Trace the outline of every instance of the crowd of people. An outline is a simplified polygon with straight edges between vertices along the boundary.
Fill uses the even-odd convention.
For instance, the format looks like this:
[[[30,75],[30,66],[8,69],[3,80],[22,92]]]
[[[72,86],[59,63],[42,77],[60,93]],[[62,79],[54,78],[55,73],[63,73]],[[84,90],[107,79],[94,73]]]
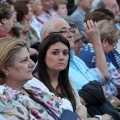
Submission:
[[[0,120],[119,120],[120,118],[120,45],[120,13],[119,2],[115,0],[42,0],[0,0]],[[72,3],[71,10],[67,7]]]

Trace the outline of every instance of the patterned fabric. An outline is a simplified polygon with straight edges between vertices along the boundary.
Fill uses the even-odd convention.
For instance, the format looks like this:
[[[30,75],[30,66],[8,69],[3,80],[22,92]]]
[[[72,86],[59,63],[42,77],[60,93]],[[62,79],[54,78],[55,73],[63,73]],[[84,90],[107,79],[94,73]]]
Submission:
[[[11,31],[8,33],[2,28],[0,28],[0,38],[5,37],[12,36],[10,37],[15,37],[15,36]]]
[[[120,68],[120,53],[118,51],[114,50],[114,52],[111,52],[107,55],[114,66],[118,69]]]
[[[115,50],[114,53],[115,58],[117,63],[120,69],[120,53],[119,52]]]
[[[107,56],[108,55],[105,55],[106,57],[107,64],[110,75],[110,79],[109,81],[105,81],[101,84],[104,85],[105,85],[106,89],[106,92],[109,94],[113,94],[111,95],[117,96],[118,92],[116,88],[116,86],[119,87],[120,85],[120,74],[110,60]],[[79,56],[86,64],[89,68],[94,68],[96,64],[96,57],[94,52],[94,48],[92,46],[86,45],[81,52]]]
[[[53,117],[49,111],[47,113],[46,109],[39,104],[34,101],[28,96],[23,93],[24,92],[18,91],[12,88],[5,84],[0,86],[0,115],[7,119],[10,118],[12,118],[16,120],[57,120],[57,118]],[[43,103],[48,107],[49,107],[59,118],[62,112],[62,109],[59,108],[59,105],[52,96],[44,92],[39,88],[32,86],[29,84],[25,84],[24,89],[28,91],[28,92],[32,94],[37,101],[41,101]]]
[[[37,87],[40,87],[42,90],[50,95],[53,95],[54,97],[55,94],[49,91],[49,90],[41,81],[34,77],[32,79],[27,82],[27,83]],[[62,102],[62,104],[60,104],[60,107],[63,109],[67,109],[73,111],[73,108],[70,101],[69,100],[65,98],[61,98]],[[77,109],[81,104],[80,101],[80,99],[79,95],[74,85],[70,79],[70,81],[71,85],[73,89],[73,91],[76,101],[76,111]]]

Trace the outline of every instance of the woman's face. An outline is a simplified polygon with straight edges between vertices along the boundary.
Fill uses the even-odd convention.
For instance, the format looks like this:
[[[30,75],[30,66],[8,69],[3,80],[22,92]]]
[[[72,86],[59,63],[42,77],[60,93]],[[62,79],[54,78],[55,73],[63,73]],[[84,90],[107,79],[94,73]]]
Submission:
[[[28,9],[28,14],[26,15],[26,19],[29,21],[33,20],[32,19],[33,11],[32,7],[28,4],[27,3]]]
[[[38,15],[37,16],[41,15],[43,8],[41,1],[42,0],[38,0],[37,3],[36,8],[34,8],[34,12]]]
[[[116,45],[110,44],[107,42],[109,41],[105,41],[103,45],[103,49],[106,54],[107,54],[114,50],[114,46]]]
[[[46,53],[45,61],[47,68],[48,71],[52,71],[59,72],[65,69],[66,69],[68,62],[69,56],[69,52],[68,47],[64,44],[60,42],[58,42],[50,46]]]
[[[67,9],[66,4],[59,4],[58,7],[57,13],[60,15],[67,15],[68,13]]]
[[[11,7],[11,18],[10,19],[6,19],[4,25],[5,23],[6,28],[8,32],[11,30],[14,25],[14,24],[16,21],[16,12],[12,4]]]
[[[9,82],[16,82],[21,83],[19,82],[23,83],[22,82],[24,83],[31,79],[32,79],[33,75],[32,77],[32,73],[34,65],[33,61],[30,59],[30,56],[28,51],[26,47],[22,47],[24,48],[20,48],[22,49],[16,54],[14,62],[12,65],[7,67],[7,72],[9,76],[8,78]]]

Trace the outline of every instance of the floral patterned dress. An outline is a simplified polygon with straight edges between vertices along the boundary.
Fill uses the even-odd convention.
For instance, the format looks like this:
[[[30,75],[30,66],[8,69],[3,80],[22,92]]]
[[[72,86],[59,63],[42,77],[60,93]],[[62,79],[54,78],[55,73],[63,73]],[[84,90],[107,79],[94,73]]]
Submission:
[[[59,106],[59,103],[55,101],[55,99],[50,95],[44,92],[39,88],[29,85],[31,84],[26,84],[24,87],[24,89],[29,93],[33,95],[37,102],[38,101],[39,101],[46,105],[46,106],[50,108],[50,111],[46,110],[47,109],[40,104],[34,101],[28,96],[23,93],[24,92],[18,91],[12,88],[5,84],[4,85],[0,85],[0,115],[7,119],[12,120],[57,120],[60,116],[62,112],[62,110]],[[55,116],[49,112],[51,111],[56,114]],[[58,117],[55,117],[56,116]]]

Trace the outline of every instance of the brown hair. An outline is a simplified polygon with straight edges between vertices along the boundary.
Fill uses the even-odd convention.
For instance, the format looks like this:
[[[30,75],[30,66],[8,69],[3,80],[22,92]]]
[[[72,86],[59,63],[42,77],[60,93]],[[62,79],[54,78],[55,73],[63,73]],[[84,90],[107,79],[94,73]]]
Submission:
[[[55,0],[53,6],[53,8],[56,12],[58,10],[59,4],[63,4],[67,5],[68,1],[67,3],[67,0]]]
[[[106,14],[100,11],[94,11],[94,12],[87,14],[85,18],[84,22],[87,22],[89,20],[94,20],[92,21],[97,22],[101,20],[113,20],[115,18],[109,15],[106,15]]]
[[[51,81],[49,75],[47,71],[47,67],[45,62],[46,54],[50,46],[56,44],[54,43],[60,42],[67,46],[69,51],[69,58],[70,56],[70,46],[68,40],[66,38],[59,34],[55,34],[53,33],[49,35],[42,41],[42,42],[40,46],[38,58],[38,64],[37,69],[39,80],[43,82],[51,92],[52,92],[56,95],[62,97],[66,97],[69,101],[70,99],[70,101],[72,105],[74,110],[76,110],[76,102],[74,94],[74,91],[71,85],[68,75],[69,68],[69,64],[70,58],[68,59],[68,63],[66,69],[65,69],[61,71],[60,71],[58,79],[58,85],[56,89],[54,89],[53,85],[52,87]],[[60,94],[58,89],[62,90]]]
[[[25,2],[21,1],[18,1],[13,4],[17,13],[17,21],[21,22],[24,18],[24,16],[28,14],[29,10],[27,4]]]
[[[2,24],[2,20],[3,18],[10,19],[12,16],[11,7],[12,6],[6,3],[1,3],[0,6],[0,21]]]
[[[7,66],[11,66],[13,64],[16,57],[16,54],[22,49],[20,48],[26,47],[28,50],[28,48],[25,42],[22,40],[16,38],[8,37],[3,37],[5,38],[0,38],[0,85],[4,84],[5,83],[5,79],[4,79],[6,76],[2,70],[2,67]]]

